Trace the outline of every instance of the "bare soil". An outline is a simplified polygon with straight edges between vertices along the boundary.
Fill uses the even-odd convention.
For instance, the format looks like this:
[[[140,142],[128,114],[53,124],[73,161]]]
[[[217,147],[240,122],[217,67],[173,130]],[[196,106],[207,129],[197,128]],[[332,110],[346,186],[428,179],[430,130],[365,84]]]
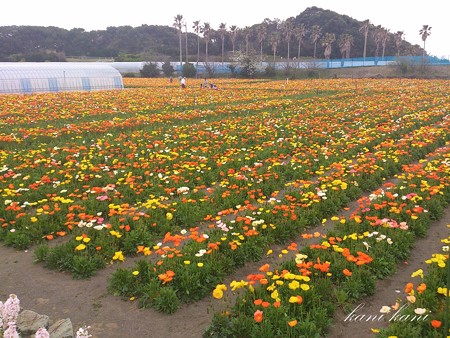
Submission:
[[[117,264],[100,271],[89,280],[74,280],[70,274],[45,269],[42,265],[33,262],[34,257],[33,250],[21,251],[0,245],[0,300],[5,301],[11,292],[20,298],[22,308],[48,315],[51,323],[69,317],[74,326],[74,330],[85,325],[90,325],[89,332],[96,338],[156,337],[161,338],[200,338],[210,322],[213,312],[221,305],[211,297],[190,305],[184,305],[175,314],[169,315],[162,314],[151,309],[139,309],[136,302],[123,300],[108,293],[106,287],[109,276],[117,268]],[[426,237],[417,241],[409,260],[400,264],[397,273],[390,278],[377,282],[377,294],[354,305],[365,304],[361,313],[377,314],[383,305],[392,305],[400,295],[396,290],[402,291],[406,283],[411,281],[411,273],[420,268],[426,270],[425,260],[442,248],[439,239],[449,235],[447,226],[450,222],[450,208],[447,208],[443,218],[431,226]],[[374,336],[369,329],[382,327],[387,322],[354,322],[344,321],[347,315],[341,308],[336,315],[334,323],[327,337],[338,338],[361,338]],[[244,276],[255,271],[262,263],[253,263],[239,270],[233,277]]]
[[[450,207],[447,207],[446,211],[441,219],[433,223],[428,230],[426,237],[417,239],[414,247],[411,252],[409,260],[404,262],[399,265],[396,273],[387,279],[379,280],[376,285],[376,293],[372,296],[354,304],[352,310],[362,303],[363,306],[356,314],[379,315],[381,307],[385,305],[390,306],[396,303],[397,298],[405,299],[404,294],[404,289],[407,282],[416,282],[417,278],[411,278],[411,274],[418,269],[422,269],[426,273],[428,266],[424,261],[431,258],[432,254],[442,252],[442,244],[439,240],[449,235],[450,215]],[[371,328],[378,328],[387,327],[390,319],[394,313],[385,316],[386,321],[351,321],[347,318],[350,313],[340,309],[336,312],[333,325],[327,337],[336,338],[355,338],[374,337]]]

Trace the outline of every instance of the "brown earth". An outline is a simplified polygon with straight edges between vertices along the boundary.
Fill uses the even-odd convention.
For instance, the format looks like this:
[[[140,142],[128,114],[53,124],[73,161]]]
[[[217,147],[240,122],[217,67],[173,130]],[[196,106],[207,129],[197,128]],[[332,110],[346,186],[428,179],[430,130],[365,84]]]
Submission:
[[[33,250],[21,251],[0,245],[0,300],[5,301],[10,293],[15,293],[20,299],[22,308],[48,315],[51,322],[70,317],[75,329],[85,325],[91,326],[89,332],[96,338],[156,337],[161,338],[200,338],[208,325],[213,313],[221,305],[211,297],[190,305],[185,305],[174,314],[170,315],[162,314],[151,309],[139,309],[136,302],[123,300],[108,293],[106,287],[108,278],[117,265],[109,266],[88,280],[73,280],[70,274],[47,270],[40,264],[33,263]],[[378,282],[375,295],[356,304],[364,304],[364,308],[360,313],[377,314],[383,305],[392,305],[400,295],[396,290],[402,291],[406,283],[411,280],[411,273],[420,268],[426,270],[425,260],[442,248],[439,239],[449,235],[447,226],[450,222],[450,208],[447,208],[443,218],[432,225],[428,232],[428,236],[422,239],[418,239],[408,262],[400,264],[397,273],[391,277]],[[373,323],[344,321],[346,315],[343,310],[339,310],[328,337],[337,338],[372,337],[370,328],[379,328],[386,324],[381,322]],[[239,270],[233,277],[238,278],[254,272],[262,263],[253,263]]]
[[[390,277],[383,280],[379,280],[376,284],[376,293],[372,296],[354,304],[351,310],[353,310],[359,305],[363,305],[355,314],[380,315],[380,308],[385,305],[389,306],[395,304],[397,298],[405,299],[403,291],[407,282],[417,282],[418,278],[411,278],[411,274],[418,269],[422,269],[426,273],[428,266],[424,261],[431,258],[432,254],[442,252],[442,244],[439,240],[449,236],[450,216],[450,208],[448,207],[440,220],[433,223],[428,230],[426,237],[417,239],[415,245],[410,254],[409,260],[404,262],[399,265],[396,273]],[[385,316],[385,321],[351,321],[352,316],[348,317],[349,313],[340,308],[335,315],[334,322],[330,331],[328,337],[333,338],[355,338],[374,337],[371,328],[380,328],[387,327],[389,323],[389,319],[394,315],[395,311]]]
[[[0,300],[5,301],[12,292],[21,300],[21,308],[50,316],[50,324],[60,319],[70,318],[75,330],[85,325],[91,326],[89,331],[93,338],[132,338],[136,337],[181,338],[200,338],[209,324],[215,309],[219,308],[220,304],[211,297],[190,305],[183,305],[175,314],[165,315],[150,309],[139,309],[136,302],[123,300],[108,293],[106,287],[109,276],[117,268],[117,264],[107,267],[88,280],[74,280],[70,274],[45,269],[41,264],[35,264],[33,250],[20,251],[4,246],[0,242]],[[399,265],[397,273],[389,278],[378,282],[375,295],[356,304],[365,304],[361,313],[378,314],[381,306],[394,304],[399,295],[396,290],[402,291],[406,283],[411,280],[410,274],[421,267],[425,272],[427,265],[423,262],[434,253],[439,252],[441,247],[440,239],[449,235],[447,226],[450,222],[450,208],[447,208],[443,218],[430,227],[427,237],[417,240],[408,262]],[[333,325],[327,337],[333,338],[372,337],[371,328],[378,328],[387,323],[370,323],[345,321],[347,314],[342,310],[338,310]],[[339,77],[354,77],[395,76],[396,70],[390,67],[366,67],[359,69],[353,69],[351,73],[345,73],[345,70],[328,70]],[[262,263],[261,262],[247,265],[236,272],[233,277],[238,279],[254,272]],[[431,69],[435,77],[450,78],[450,66],[436,66]],[[324,231],[328,227],[324,227],[312,230]],[[305,244],[300,240],[298,244]]]

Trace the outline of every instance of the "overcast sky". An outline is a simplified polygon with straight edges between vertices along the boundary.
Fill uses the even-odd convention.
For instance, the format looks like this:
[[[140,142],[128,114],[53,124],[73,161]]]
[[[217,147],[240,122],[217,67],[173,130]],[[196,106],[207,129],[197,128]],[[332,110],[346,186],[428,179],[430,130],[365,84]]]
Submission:
[[[210,22],[212,29],[218,29],[220,23],[226,23],[228,27],[235,25],[241,28],[262,22],[265,18],[282,20],[296,16],[308,7],[315,6],[344,14],[361,21],[368,19],[375,25],[381,25],[393,32],[404,31],[406,41],[423,46],[419,31],[425,23],[432,27],[431,33],[426,42],[426,51],[432,55],[450,58],[450,20],[448,9],[449,0],[432,0],[428,1],[408,0],[318,0],[314,1],[306,0],[233,0],[217,1],[191,0],[148,1],[129,0],[125,1],[83,0],[62,1],[48,0],[2,0],[0,14],[0,26],[8,26],[12,25],[53,26],[67,29],[82,28],[87,31],[96,30],[103,30],[111,26],[128,26],[137,27],[143,24],[154,25],[172,25],[177,14],[181,14],[188,23],[188,30],[192,31],[192,21]]]

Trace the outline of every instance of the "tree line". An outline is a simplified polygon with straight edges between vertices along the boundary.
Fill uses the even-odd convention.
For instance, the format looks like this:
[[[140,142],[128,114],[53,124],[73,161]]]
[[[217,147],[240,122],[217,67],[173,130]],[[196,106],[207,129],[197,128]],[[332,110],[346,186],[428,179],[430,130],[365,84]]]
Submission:
[[[424,43],[423,48],[405,41],[403,31],[391,32],[388,28],[372,24],[368,19],[362,22],[345,15],[315,7],[310,7],[298,15],[284,20],[266,18],[263,22],[242,28],[222,22],[216,30],[206,21],[196,20],[189,24],[180,13],[176,15],[171,26],[152,25],[109,27],[105,30],[87,31],[79,27],[69,30],[55,27],[21,26],[0,26],[0,61],[65,61],[69,57],[111,58],[117,61],[169,61],[190,62],[229,61],[236,51],[244,54],[257,53],[262,60],[284,60],[288,62],[305,58],[351,58],[380,57],[396,55],[425,55],[425,40],[431,33],[430,28],[425,24],[420,32]],[[188,26],[192,27],[193,32],[188,32]]]

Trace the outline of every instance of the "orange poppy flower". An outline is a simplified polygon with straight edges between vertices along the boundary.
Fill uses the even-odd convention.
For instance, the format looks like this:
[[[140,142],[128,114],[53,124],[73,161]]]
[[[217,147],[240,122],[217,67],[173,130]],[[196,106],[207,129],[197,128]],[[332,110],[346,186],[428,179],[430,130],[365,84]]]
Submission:
[[[254,314],[254,320],[259,323],[262,322],[263,318],[263,311],[259,310],[256,310]]]
[[[437,329],[437,328],[441,327],[442,323],[441,321],[437,320],[433,320],[432,319],[431,324],[433,327],[433,328]]]
[[[296,320],[291,320],[293,321],[289,321],[288,324],[290,327],[293,327],[297,325],[298,321]]]
[[[352,272],[350,270],[346,269],[343,270],[344,275],[348,276],[349,278],[352,274]]]
[[[425,291],[427,287],[425,283],[420,283],[422,284],[418,285],[417,289],[418,293],[423,293]]]

